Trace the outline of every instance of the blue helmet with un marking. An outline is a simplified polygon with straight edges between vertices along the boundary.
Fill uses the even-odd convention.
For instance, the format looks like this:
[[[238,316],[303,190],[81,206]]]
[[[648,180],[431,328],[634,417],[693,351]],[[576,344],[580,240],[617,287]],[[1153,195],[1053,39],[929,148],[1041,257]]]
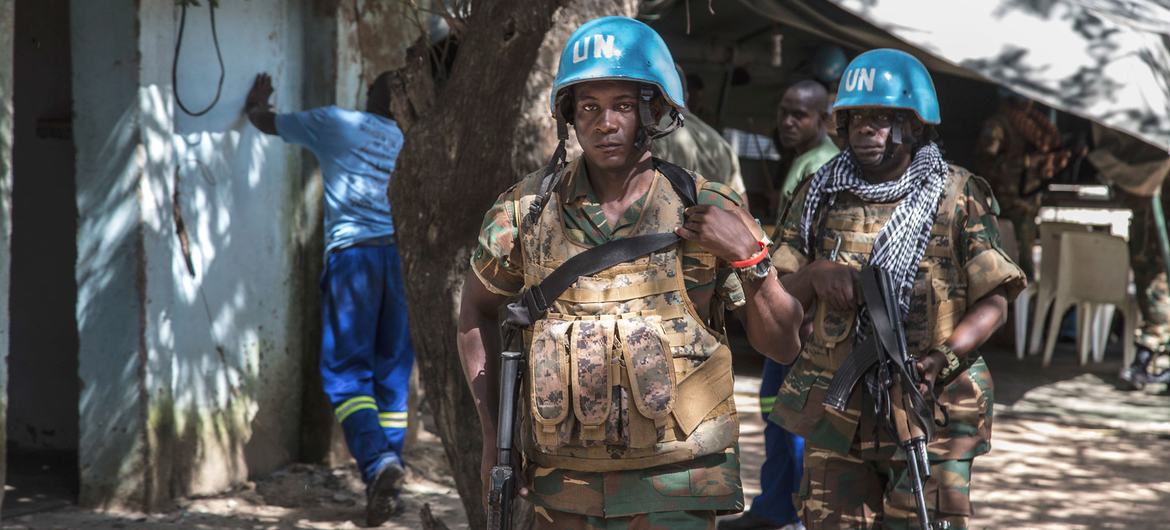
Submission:
[[[557,74],[550,96],[550,109],[554,116],[558,116],[557,99],[562,90],[575,84],[598,80],[619,80],[634,81],[654,86],[677,112],[685,108],[685,100],[681,81],[675,68],[673,59],[666,44],[658,33],[647,25],[630,17],[608,16],[586,22],[570,36],[561,55]]]
[[[930,75],[926,68],[918,59],[903,51],[892,49],[875,49],[861,54],[850,62],[841,78],[833,111],[867,107],[885,107],[913,111],[922,122],[937,126],[941,121],[937,94]]]

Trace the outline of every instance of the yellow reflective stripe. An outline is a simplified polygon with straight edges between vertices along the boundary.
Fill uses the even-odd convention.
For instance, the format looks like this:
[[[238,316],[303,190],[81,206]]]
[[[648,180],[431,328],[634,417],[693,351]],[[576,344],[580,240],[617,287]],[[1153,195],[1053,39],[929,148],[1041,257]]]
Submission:
[[[370,409],[377,410],[375,399],[370,396],[358,396],[345,401],[335,409],[335,415],[339,422],[343,422],[347,417],[357,410]]]
[[[408,424],[407,420],[380,420],[380,426],[384,428],[407,428]]]
[[[760,407],[762,411],[770,411],[773,407],[776,401],[777,396],[771,396],[763,397],[763,396],[759,398]]]
[[[404,411],[402,412],[380,412],[378,416],[382,419],[408,419],[408,412]]]
[[[348,416],[360,410],[366,409],[377,410],[376,404],[366,403],[356,403],[347,410],[337,415],[338,422],[344,422]]]

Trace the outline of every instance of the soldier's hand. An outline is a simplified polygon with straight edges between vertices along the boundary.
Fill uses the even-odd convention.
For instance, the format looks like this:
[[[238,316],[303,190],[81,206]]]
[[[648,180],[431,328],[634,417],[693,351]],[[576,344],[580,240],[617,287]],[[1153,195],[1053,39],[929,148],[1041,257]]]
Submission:
[[[684,210],[685,220],[683,225],[675,229],[675,234],[686,240],[695,242],[712,254],[725,261],[740,261],[750,258],[760,251],[759,242],[763,236],[762,230],[755,231],[750,227],[759,225],[740,207],[730,210],[708,205],[695,205]]]
[[[856,288],[859,273],[853,268],[843,264],[823,259],[818,259],[811,265],[815,267],[815,272],[812,284],[817,297],[818,303],[827,303],[830,308],[840,311],[847,311],[857,307]]]
[[[481,462],[481,474],[482,494],[481,501],[485,511],[490,509],[488,498],[491,487],[491,471],[497,460],[497,447],[495,442],[496,438],[494,433],[489,436],[485,433],[482,445]],[[520,464],[521,458],[517,451],[514,451],[512,460],[515,466],[513,477],[516,495],[527,498],[528,494],[525,477]]]
[[[933,389],[938,381],[938,376],[942,369],[946,364],[946,357],[940,352],[932,350],[929,354],[918,359],[915,364],[920,376],[919,391],[925,396],[933,395]]]

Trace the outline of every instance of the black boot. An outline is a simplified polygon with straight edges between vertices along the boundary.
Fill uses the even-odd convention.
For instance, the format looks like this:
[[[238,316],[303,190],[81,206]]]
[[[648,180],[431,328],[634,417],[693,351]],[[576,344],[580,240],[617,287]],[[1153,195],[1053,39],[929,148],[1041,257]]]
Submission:
[[[1138,345],[1135,358],[1130,366],[1123,368],[1120,377],[1122,384],[1120,385],[1123,390],[1141,390],[1148,381],[1148,368],[1153,357],[1152,351],[1143,346]]]
[[[1170,390],[1170,368],[1151,372],[1147,368],[1148,374],[1145,380],[1147,384],[1168,384],[1168,390]],[[1151,361],[1151,365],[1157,364]]]

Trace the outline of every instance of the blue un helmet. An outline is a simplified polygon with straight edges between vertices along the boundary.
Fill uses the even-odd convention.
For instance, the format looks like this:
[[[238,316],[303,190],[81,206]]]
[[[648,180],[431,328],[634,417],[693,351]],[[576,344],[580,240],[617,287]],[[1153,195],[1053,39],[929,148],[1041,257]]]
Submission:
[[[609,16],[588,21],[577,29],[569,38],[561,55],[557,74],[550,96],[550,109],[558,124],[558,135],[563,142],[567,137],[566,117],[561,106],[568,93],[565,89],[577,83],[601,80],[623,80],[640,82],[639,112],[643,128],[638,140],[643,143],[646,137],[657,138],[670,133],[682,124],[681,112],[685,107],[684,92],[671,55],[666,44],[657,32],[644,23],[627,17]],[[670,124],[664,128],[659,127],[650,110],[650,105],[656,90],[670,106]]]
[[[937,96],[930,74],[920,61],[908,53],[893,49],[876,49],[865,52],[853,59],[846,68],[838,87],[837,97],[832,109],[837,117],[837,125],[840,136],[847,139],[848,113],[836,111],[863,108],[882,107],[913,112],[919,120],[928,125],[939,125],[941,121]],[[904,114],[898,113],[891,134],[892,144],[903,144]]]
[[[922,122],[931,125],[938,125],[941,121],[937,96],[930,74],[920,61],[908,53],[893,49],[875,49],[857,56],[846,68],[840,83],[833,111],[867,107],[885,107],[913,111]]]
[[[811,60],[811,68],[813,77],[831,88],[839,81],[849,61],[843,49],[836,45],[823,45],[816,49]]]

